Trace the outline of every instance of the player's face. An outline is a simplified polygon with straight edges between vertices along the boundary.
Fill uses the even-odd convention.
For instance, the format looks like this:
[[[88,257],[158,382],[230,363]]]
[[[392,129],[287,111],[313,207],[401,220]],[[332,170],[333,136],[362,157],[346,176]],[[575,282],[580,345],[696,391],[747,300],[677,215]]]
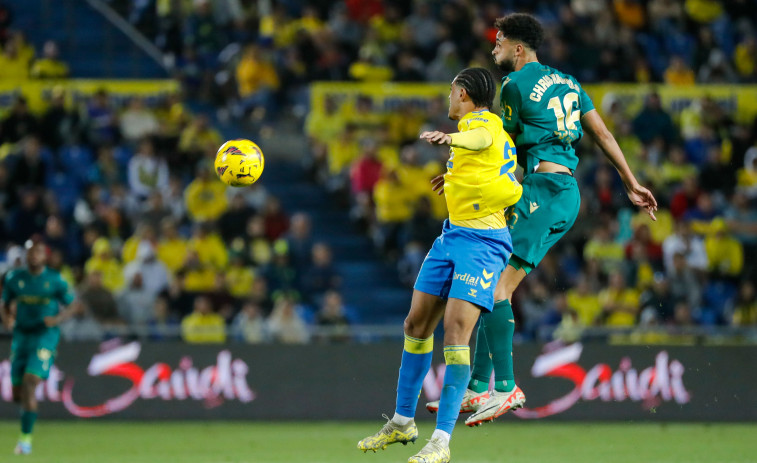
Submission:
[[[501,31],[498,31],[496,38],[495,46],[492,52],[495,64],[503,71],[509,73],[514,70],[515,62],[515,56],[516,48],[515,44],[505,37]]]
[[[458,120],[461,102],[462,94],[460,87],[453,81],[450,87],[449,104],[449,108],[448,115],[449,119],[454,120]]]
[[[44,266],[46,262],[46,251],[44,246],[40,244],[34,244],[27,252],[27,263],[30,268],[38,268]]]

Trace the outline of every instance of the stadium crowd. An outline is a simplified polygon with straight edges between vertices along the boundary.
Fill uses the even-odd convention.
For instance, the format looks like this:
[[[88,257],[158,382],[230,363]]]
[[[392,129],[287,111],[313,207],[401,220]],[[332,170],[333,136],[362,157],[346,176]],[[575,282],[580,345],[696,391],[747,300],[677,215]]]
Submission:
[[[254,342],[271,339],[293,342],[308,341],[307,323],[346,327],[350,311],[342,302],[328,244],[311,242],[307,214],[286,214],[278,200],[259,186],[241,191],[228,189],[212,179],[208,164],[222,139],[205,116],[191,114],[179,95],[168,96],[153,107],[136,97],[121,108],[102,90],[75,107],[62,91],[54,94],[45,112],[33,115],[21,97],[2,116],[3,161],[0,165],[2,242],[19,244],[37,235],[51,247],[50,263],[73,283],[90,310],[63,330],[70,339],[100,338],[121,326],[137,327],[155,339],[181,328],[187,341],[221,341],[229,336]],[[307,116],[309,83],[320,80],[448,82],[463,66],[490,66],[494,19],[507,10],[532,11],[547,25],[549,38],[540,53],[541,61],[574,75],[582,82],[748,83],[757,81],[756,12],[747,1],[687,0],[582,0],[478,2],[393,2],[377,0],[330,2],[211,0],[109,1],[165,52],[188,93],[217,103],[224,114],[275,126],[278,116]],[[757,120],[747,125],[706,95],[673,119],[652,90],[640,113],[629,116],[620,100],[601,109],[641,182],[653,187],[661,206],[656,223],[631,210],[617,177],[587,141],[582,142],[578,172],[584,204],[575,226],[514,295],[521,336],[528,339],[570,338],[589,326],[756,325],[757,311],[754,282],[757,278]],[[401,279],[410,286],[446,212],[443,198],[431,193],[428,180],[444,170],[447,152],[415,141],[423,127],[454,132],[442,97],[424,108],[408,105],[389,112],[378,111],[368,95],[349,107],[329,98],[305,120],[314,178],[350,208],[352,220],[371,236],[384,259],[398,265]],[[2,25],[2,69],[19,69],[21,78],[45,78],[34,71],[34,52],[8,24]],[[14,246],[7,251],[7,266],[19,264],[21,249]],[[51,44],[43,55],[64,71]]]
[[[32,111],[24,95],[18,95],[0,116],[0,240],[3,258],[2,274],[24,263],[24,243],[41,239],[49,248],[49,265],[62,273],[83,303],[86,311],[62,325],[63,337],[70,340],[97,340],[124,333],[157,339],[181,336],[189,342],[219,342],[229,339],[251,342],[308,342],[312,336],[308,324],[327,326],[341,334],[353,311],[344,304],[339,290],[340,278],[333,265],[330,246],[311,239],[309,215],[284,211],[279,200],[259,184],[243,190],[226,187],[212,175],[212,162],[223,138],[204,115],[191,113],[178,92],[148,102],[137,96],[121,103],[103,88],[86,97],[67,95],[64,81],[53,90],[41,113]],[[62,78],[66,72],[54,75],[34,69],[68,69],[62,61],[46,67],[55,43],[45,43],[42,59],[35,59],[35,50],[11,24],[3,24],[4,58],[17,60],[0,71],[0,77],[21,85],[28,79]]]
[[[508,10],[534,13],[547,28],[548,37],[540,54],[541,60],[577,77],[580,82],[663,82],[675,85],[691,85],[695,83],[757,83],[757,15],[750,0],[555,0],[544,2],[509,0],[481,2],[469,0],[419,0],[411,1],[381,0],[310,1],[291,0],[269,1],[235,0],[108,0],[111,5],[154,41],[191,90],[226,107],[228,113],[238,116],[249,114],[257,121],[269,121],[281,106],[292,105],[302,114],[305,109],[308,83],[321,80],[353,80],[371,82],[449,82],[463,66],[490,64],[489,52],[496,33],[492,21]]]

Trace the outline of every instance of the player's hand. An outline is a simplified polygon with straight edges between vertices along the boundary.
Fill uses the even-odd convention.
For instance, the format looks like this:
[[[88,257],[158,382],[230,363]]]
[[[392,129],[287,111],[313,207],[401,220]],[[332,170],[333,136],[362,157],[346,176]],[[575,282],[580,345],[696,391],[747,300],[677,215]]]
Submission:
[[[14,327],[15,323],[15,321],[14,317],[10,316],[3,318],[3,324],[5,328],[9,331],[12,331]]]
[[[55,316],[48,316],[43,319],[45,324],[48,328],[53,327],[58,325],[59,321],[59,317]]]
[[[434,177],[431,181],[432,187],[432,191],[436,192],[438,196],[444,193],[444,176],[445,175],[441,174]]]
[[[437,131],[427,131],[420,134],[419,138],[426,141],[431,144],[439,144],[437,145],[451,144],[451,137],[447,134],[443,132]]]
[[[657,202],[652,193],[646,188],[637,183],[630,186],[626,186],[627,194],[632,203],[645,209],[652,220],[656,221],[657,220],[654,213],[657,209]]]

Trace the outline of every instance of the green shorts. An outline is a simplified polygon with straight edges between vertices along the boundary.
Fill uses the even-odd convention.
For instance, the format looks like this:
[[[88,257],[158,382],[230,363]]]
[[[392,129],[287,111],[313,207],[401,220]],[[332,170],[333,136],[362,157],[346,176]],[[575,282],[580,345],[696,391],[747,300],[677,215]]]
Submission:
[[[48,378],[50,370],[53,364],[60,336],[60,329],[48,329],[37,333],[28,333],[14,332],[11,347],[11,377],[12,385],[17,386],[22,384],[24,375],[28,373],[37,376],[43,380]]]
[[[549,250],[574,224],[580,208],[580,196],[577,182],[573,176],[553,173],[534,173],[527,176],[522,183],[523,189],[522,198],[507,212],[507,218],[513,243],[513,254],[508,264],[518,269],[522,268],[528,273],[539,264]]]

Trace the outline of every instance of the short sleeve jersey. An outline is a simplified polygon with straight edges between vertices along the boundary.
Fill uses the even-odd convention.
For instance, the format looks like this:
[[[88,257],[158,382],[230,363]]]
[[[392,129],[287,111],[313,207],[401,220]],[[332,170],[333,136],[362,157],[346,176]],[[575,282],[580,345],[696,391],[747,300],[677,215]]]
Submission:
[[[38,275],[33,275],[25,267],[8,273],[5,278],[2,293],[3,302],[7,304],[14,300],[16,301],[16,320],[15,329],[24,332],[40,331],[45,329],[44,318],[48,316],[54,316],[58,314],[60,309],[60,304],[67,305],[73,301],[73,295],[68,285],[57,271],[46,268]]]
[[[444,187],[450,220],[464,220],[485,217],[500,211],[517,202],[522,193],[522,187],[513,175],[516,167],[515,149],[513,141],[503,129],[500,119],[494,114],[488,111],[483,110],[468,113],[458,123],[459,133],[483,127],[489,132],[493,141],[490,146],[479,151],[473,151],[458,147],[451,147]]]
[[[500,99],[501,103],[503,128],[509,133],[517,134],[516,143],[521,164],[525,155],[526,164],[524,166],[526,175],[531,174],[540,161],[550,161],[567,167],[573,171],[579,162],[574,148],[584,134],[580,121],[583,115],[595,109],[592,101],[574,77],[537,62],[525,64],[519,71],[513,72],[503,79]]]

